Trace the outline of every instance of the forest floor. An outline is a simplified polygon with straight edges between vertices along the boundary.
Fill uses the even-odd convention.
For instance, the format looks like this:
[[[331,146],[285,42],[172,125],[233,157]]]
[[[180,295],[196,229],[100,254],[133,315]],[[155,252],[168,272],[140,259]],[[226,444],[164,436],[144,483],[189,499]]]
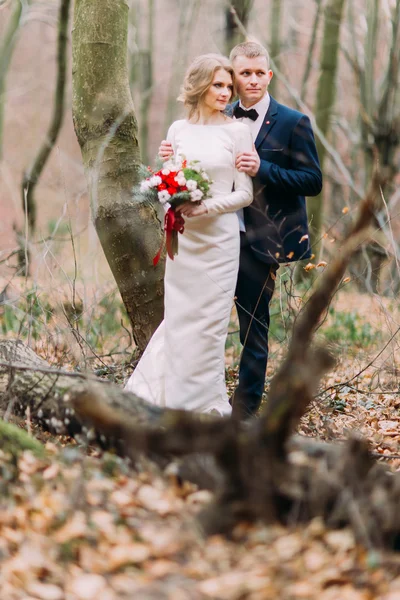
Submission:
[[[244,600],[400,600],[400,554],[374,549],[367,540],[364,545],[357,544],[350,529],[331,530],[318,518],[305,526],[293,522],[291,527],[263,524],[238,526],[229,540],[218,536],[204,538],[195,516],[210,500],[213,494],[177,480],[171,468],[163,471],[145,458],[134,468],[124,459],[68,438],[52,435],[35,428],[29,419],[13,420],[43,442],[47,451],[44,459],[27,451],[13,456],[0,449],[0,600],[82,600],[151,599],[195,600],[199,599]],[[395,470],[400,469],[400,402],[399,389],[400,357],[396,335],[400,313],[393,300],[341,290],[318,334],[321,343],[330,345],[338,358],[336,369],[326,377],[312,406],[302,420],[299,434],[337,442],[355,431],[367,438],[376,457]],[[65,302],[53,307],[49,299],[35,292],[20,305],[16,294],[10,304],[12,311],[3,311],[3,336],[24,338],[44,359],[74,370],[79,362],[100,375],[121,384],[130,371],[127,363],[131,353],[128,331],[121,332],[121,312],[113,292],[106,292],[97,304],[95,317],[82,307],[80,313]],[[292,319],[279,294],[274,302],[268,384],[284,353]],[[233,317],[226,355],[228,388],[233,389],[237,375],[238,344],[235,321]],[[66,345],[58,328],[61,318],[76,324],[95,355],[89,353],[85,344]]]

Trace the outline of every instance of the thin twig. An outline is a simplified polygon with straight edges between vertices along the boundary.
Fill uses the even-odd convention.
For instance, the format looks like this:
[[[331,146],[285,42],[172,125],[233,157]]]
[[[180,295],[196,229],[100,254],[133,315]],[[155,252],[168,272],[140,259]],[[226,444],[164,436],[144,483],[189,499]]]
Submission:
[[[83,379],[89,381],[93,381],[100,382],[107,384],[112,383],[105,380],[101,380],[97,377],[86,373],[72,372],[65,371],[51,368],[41,367],[39,365],[35,365],[31,366],[8,362],[0,361],[0,367],[11,369],[18,371],[29,371],[38,372],[51,375],[58,376],[66,376],[66,377]],[[1,376],[4,373],[0,373]]]
[[[400,325],[388,340],[388,341],[378,353],[370,362],[357,373],[352,377],[344,382],[330,386],[315,396],[318,397],[322,395],[330,390],[346,385],[358,377],[371,366],[373,365],[376,360],[377,360],[399,332],[400,330]]]

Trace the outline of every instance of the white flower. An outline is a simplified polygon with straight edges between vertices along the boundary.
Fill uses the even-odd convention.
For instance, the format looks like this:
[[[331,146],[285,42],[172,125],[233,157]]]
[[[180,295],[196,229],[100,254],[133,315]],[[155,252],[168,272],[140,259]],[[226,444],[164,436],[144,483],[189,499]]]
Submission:
[[[181,168],[181,164],[179,162],[178,164],[172,160],[169,160],[164,163],[162,172],[164,173],[164,169],[171,171],[176,171],[180,169]]]
[[[162,181],[161,177],[155,175],[150,178],[150,187],[156,187],[162,183]]]
[[[147,191],[149,190],[151,186],[150,185],[150,181],[147,179],[145,179],[145,180],[141,182],[140,187],[140,191],[143,192]]]
[[[191,168],[195,171],[199,173],[200,173],[201,169],[200,165],[198,164],[200,163],[193,163],[192,165],[191,163]]]
[[[196,189],[190,193],[191,199],[193,201],[197,201],[201,200],[203,196],[203,192],[199,189]]]
[[[209,178],[206,172],[204,170],[203,172],[202,170],[201,175],[203,179],[203,180],[208,181],[209,181]]]
[[[186,180],[184,176],[181,177],[177,176],[174,178],[176,182],[177,182],[179,186],[185,186],[186,184]]]
[[[168,176],[170,174],[170,170],[169,169],[164,167],[162,170],[162,174],[166,176]]]
[[[187,188],[189,191],[193,191],[197,189],[197,182],[194,180],[187,180],[186,183]]]
[[[158,198],[161,204],[165,204],[170,198],[171,196],[167,190],[163,190],[159,192],[158,193]]]

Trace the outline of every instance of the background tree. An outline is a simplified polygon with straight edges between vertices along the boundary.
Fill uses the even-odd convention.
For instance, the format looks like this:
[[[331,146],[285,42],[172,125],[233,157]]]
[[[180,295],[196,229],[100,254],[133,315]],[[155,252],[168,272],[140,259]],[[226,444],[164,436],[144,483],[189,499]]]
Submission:
[[[80,145],[90,193],[92,218],[103,249],[119,289],[132,325],[134,338],[138,348],[142,351],[163,316],[163,264],[155,268],[150,267],[160,242],[160,222],[154,206],[134,201],[132,197],[132,186],[137,180],[137,168],[140,161],[137,123],[129,87],[127,56],[128,6],[125,0],[77,0],[75,4],[73,39],[73,115],[76,134]]]
[[[378,0],[371,0],[367,3],[366,22],[366,31],[363,35],[363,43],[357,43],[360,39],[359,16],[355,11],[354,0],[349,5],[350,48],[346,53],[354,74],[357,86],[359,113],[358,123],[359,129],[359,145],[363,158],[361,186],[364,188],[371,174],[374,151],[378,156],[384,176],[382,187],[383,198],[391,198],[394,190],[394,181],[398,168],[396,157],[400,144],[400,0],[395,0],[388,12],[382,10],[382,2]],[[383,201],[380,210],[374,222],[378,230],[383,229],[384,234],[377,233],[374,241],[357,253],[356,261],[351,265],[360,289],[378,291],[381,269],[388,256],[385,246],[387,237],[394,239],[390,232],[390,200],[387,207]],[[388,50],[384,54],[378,49],[383,42]],[[399,275],[395,269],[393,274],[399,282]]]
[[[248,25],[250,15],[254,0],[235,0],[227,4],[225,11],[225,54],[229,55],[230,51],[235,45],[244,41],[244,35],[243,30],[246,30]]]
[[[195,25],[197,21],[201,4],[200,0],[192,0],[189,2],[186,0],[178,0],[179,17],[174,47],[171,69],[168,86],[167,104],[164,125],[164,131],[167,131],[169,127],[176,117],[178,107],[177,98],[184,73],[189,62],[188,58]]]
[[[65,95],[67,72],[67,53],[69,14],[71,0],[62,0],[60,6],[58,28],[57,57],[57,76],[52,119],[47,133],[44,140],[32,164],[24,173],[21,188],[21,196],[23,211],[26,217],[26,223],[29,229],[29,234],[33,236],[36,228],[36,219],[37,209],[34,194],[36,186],[52,150],[55,144],[61,128],[64,116]],[[19,254],[23,261],[20,265],[22,273],[28,271],[28,264],[26,264],[29,249],[25,248],[24,251]],[[21,241],[25,236],[20,235]],[[24,238],[28,238],[28,231]]]
[[[271,6],[270,27],[270,36],[269,53],[275,64],[278,69],[280,68],[280,63],[279,56],[281,49],[281,38],[282,18],[283,0],[272,0]],[[274,97],[277,93],[278,79],[273,77],[269,87],[270,92]]]
[[[325,137],[329,134],[330,120],[335,100],[336,77],[340,44],[340,30],[345,0],[328,0],[325,9],[323,39],[320,64],[320,74],[317,88],[315,109],[316,121],[319,129]],[[310,223],[311,244],[313,252],[318,259],[320,252],[320,243],[324,210],[324,191],[317,196],[307,199],[308,216]],[[325,156],[325,147],[322,143],[320,137],[317,136],[316,143],[321,166],[323,171]]]
[[[131,2],[128,33],[131,37],[128,42],[129,58],[130,62],[129,71],[130,84],[134,99],[138,106],[139,134],[141,156],[143,164],[151,164],[148,148],[149,140],[149,122],[152,97],[154,86],[154,11],[154,0],[147,0],[144,11],[137,1]]]
[[[146,49],[141,52],[140,85],[141,92],[140,95],[141,99],[140,104],[140,144],[142,160],[145,164],[149,163],[148,145],[149,123],[149,112],[151,104],[151,97],[153,89],[153,74],[154,70],[153,65],[154,58],[153,54],[154,38],[154,0],[148,0],[147,38]]]
[[[312,64],[314,55],[314,52],[317,40],[317,34],[319,27],[320,19],[322,11],[323,0],[315,0],[316,5],[309,44],[306,55],[306,63],[301,83],[301,89],[300,94],[303,101],[306,101],[309,90],[309,79],[312,68]]]
[[[9,20],[7,28],[0,43],[0,161],[2,160],[3,154],[3,140],[4,118],[4,112],[6,89],[6,78],[13,52],[17,39],[23,12],[23,0],[14,0],[13,7]]]

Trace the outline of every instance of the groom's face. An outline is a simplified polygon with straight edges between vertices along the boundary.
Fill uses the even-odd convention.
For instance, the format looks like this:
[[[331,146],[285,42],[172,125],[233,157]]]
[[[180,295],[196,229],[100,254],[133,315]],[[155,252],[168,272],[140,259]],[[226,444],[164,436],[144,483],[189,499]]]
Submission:
[[[237,91],[241,101],[246,108],[248,108],[260,101],[266,93],[269,84],[272,78],[273,74],[268,65],[267,58],[263,56],[253,58],[249,58],[240,54],[234,60],[232,64],[235,74]]]

